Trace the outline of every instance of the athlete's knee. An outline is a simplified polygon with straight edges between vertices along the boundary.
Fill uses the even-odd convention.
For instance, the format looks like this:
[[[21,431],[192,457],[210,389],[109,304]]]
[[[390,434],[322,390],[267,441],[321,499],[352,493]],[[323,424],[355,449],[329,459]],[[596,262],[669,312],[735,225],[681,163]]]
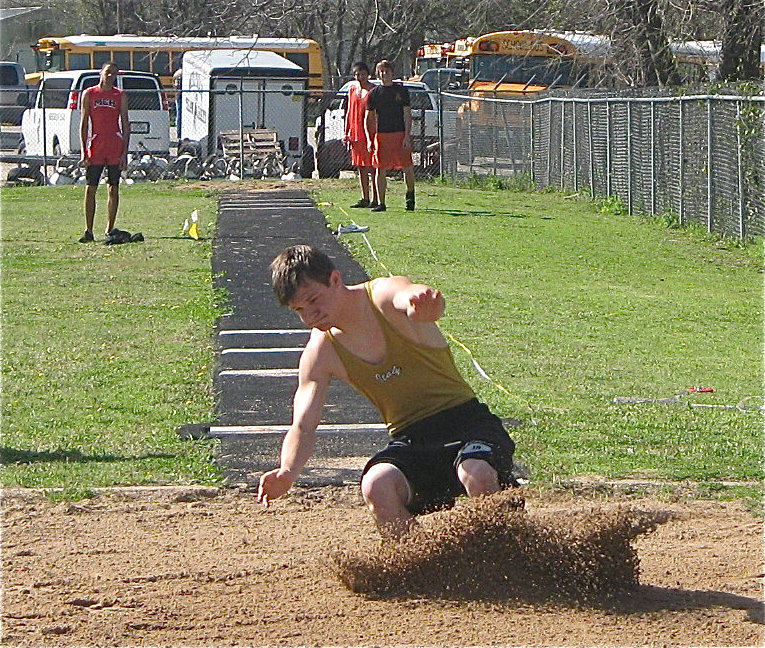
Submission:
[[[466,493],[470,496],[484,495],[496,492],[500,490],[500,483],[497,471],[486,461],[482,459],[468,458],[460,462],[457,468],[458,477],[465,489]]]
[[[396,466],[386,463],[379,463],[370,467],[362,478],[361,489],[364,500],[368,507],[372,512],[394,508],[406,507],[409,497],[409,487],[407,479]]]

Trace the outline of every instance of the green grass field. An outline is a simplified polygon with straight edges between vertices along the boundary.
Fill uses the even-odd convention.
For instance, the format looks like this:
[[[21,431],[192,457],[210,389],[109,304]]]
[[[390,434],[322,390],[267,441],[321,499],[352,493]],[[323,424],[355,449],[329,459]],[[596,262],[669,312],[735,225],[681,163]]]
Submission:
[[[351,220],[372,227],[367,237],[382,266],[358,234],[342,237],[372,274],[404,274],[443,289],[448,305],[441,327],[468,348],[493,381],[482,380],[472,366],[470,354],[454,344],[455,356],[476,390],[498,413],[530,423],[515,432],[519,458],[530,465],[535,479],[554,484],[580,474],[616,478],[695,480],[715,491],[722,481],[747,482],[762,479],[762,417],[759,412],[656,404],[618,405],[614,397],[667,398],[689,387],[714,387],[715,393],[690,395],[683,401],[708,405],[762,404],[762,245],[742,247],[695,230],[668,229],[663,221],[628,216],[611,207],[600,211],[591,201],[556,193],[498,192],[425,185],[419,187],[416,213],[403,212],[403,187],[394,184],[385,213],[348,209],[355,192],[327,189],[318,194],[332,226]]]
[[[60,487],[75,496],[91,487],[128,484],[216,482],[220,476],[211,459],[212,442],[180,441],[175,430],[184,423],[210,421],[213,404],[211,379],[214,356],[212,329],[218,313],[211,284],[209,225],[215,218],[215,199],[199,191],[176,190],[166,186],[123,186],[118,228],[145,234],[146,242],[114,246],[77,243],[84,229],[81,186],[3,190],[2,267],[3,309],[3,427],[2,432],[3,484],[36,487]],[[196,241],[181,235],[183,221],[196,208],[208,240]],[[105,188],[100,188],[95,233],[100,242],[105,224]]]
[[[455,339],[455,357],[473,386],[498,414],[526,422],[514,432],[519,459],[528,466],[536,483],[555,484],[580,476],[692,481],[698,494],[752,495],[756,488],[722,485],[762,480],[762,415],[757,411],[655,404],[615,405],[614,397],[667,398],[690,386],[714,387],[715,393],[684,396],[684,402],[714,405],[762,404],[762,243],[742,247],[693,230],[671,229],[659,221],[627,216],[612,208],[602,212],[592,202],[555,193],[497,191],[419,184],[417,212],[404,213],[402,185],[391,181],[387,213],[347,209],[357,196],[353,181],[326,183],[315,196],[333,226],[351,220],[372,226],[368,238],[383,267],[358,234],[342,237],[372,275],[402,273],[442,289],[448,302],[442,328]],[[226,301],[211,290],[210,262],[215,196],[161,184],[125,186],[118,227],[145,233],[147,242],[122,246],[80,245],[82,187],[7,189],[3,191],[3,439],[3,484],[65,489],[72,497],[98,485],[167,483],[215,483],[221,478],[211,459],[212,441],[180,441],[175,433],[180,424],[211,421],[214,406],[211,383],[215,349],[211,332]],[[181,235],[181,225],[193,209],[200,209],[206,240],[197,242]],[[482,380],[460,343],[467,347],[493,380]],[[103,226],[104,196],[100,194],[97,230]]]

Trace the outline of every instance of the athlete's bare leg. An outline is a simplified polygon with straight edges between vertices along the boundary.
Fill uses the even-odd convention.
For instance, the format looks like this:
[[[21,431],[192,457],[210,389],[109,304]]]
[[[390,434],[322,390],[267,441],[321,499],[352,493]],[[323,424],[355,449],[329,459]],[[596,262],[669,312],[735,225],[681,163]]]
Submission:
[[[359,176],[362,193],[363,198],[368,201],[370,200],[370,184],[372,191],[372,202],[378,202],[377,198],[378,194],[375,178],[374,169],[371,167],[359,167]]]
[[[457,470],[458,478],[465,488],[467,495],[471,497],[499,492],[500,488],[499,478],[496,471],[488,462],[481,459],[474,459],[468,458],[459,463]]]
[[[387,184],[386,170],[382,169],[375,169],[375,182],[377,190],[377,200],[378,204],[383,205],[385,204],[385,199]]]
[[[84,203],[84,208],[87,230],[92,233],[94,222],[96,203],[96,199],[97,185],[87,185],[86,188]]]
[[[410,496],[410,489],[408,481],[402,472],[392,464],[386,463],[379,463],[371,467],[363,477],[361,485],[362,493],[366,504],[374,517],[381,534],[387,537],[400,537],[408,531],[413,521],[413,517],[406,507]]]
[[[114,228],[119,204],[119,184],[108,184],[108,201],[107,205],[108,221],[106,232],[108,233]]]

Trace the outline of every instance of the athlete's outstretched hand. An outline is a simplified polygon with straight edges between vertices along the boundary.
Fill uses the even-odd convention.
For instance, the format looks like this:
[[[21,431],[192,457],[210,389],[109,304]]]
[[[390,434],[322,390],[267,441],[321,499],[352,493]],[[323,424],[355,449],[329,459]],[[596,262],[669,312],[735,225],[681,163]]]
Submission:
[[[407,311],[407,315],[412,321],[419,322],[435,322],[441,317],[444,311],[444,300],[440,291],[427,286],[417,285],[409,296],[409,305]]]
[[[271,501],[280,497],[288,492],[294,480],[291,472],[284,471],[280,468],[269,471],[260,477],[257,500],[261,503],[268,507]]]

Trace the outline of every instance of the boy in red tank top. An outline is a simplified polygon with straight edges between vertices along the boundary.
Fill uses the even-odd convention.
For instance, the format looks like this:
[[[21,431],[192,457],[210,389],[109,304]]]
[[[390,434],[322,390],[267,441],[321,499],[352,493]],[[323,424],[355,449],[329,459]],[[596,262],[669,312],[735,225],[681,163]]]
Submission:
[[[96,193],[99,181],[104,169],[107,168],[108,196],[107,208],[108,218],[106,235],[114,228],[119,201],[119,187],[120,173],[126,166],[130,128],[126,95],[114,86],[119,69],[113,62],[103,64],[100,74],[99,84],[87,89],[82,95],[80,131],[81,159],[86,167],[86,178],[87,184],[84,207],[86,223],[86,231],[80,239],[82,243],[94,241],[93,228],[96,205]]]
[[[352,164],[358,168],[360,185],[362,192],[362,198],[351,207],[357,208],[372,207],[378,206],[377,189],[373,179],[372,156],[370,152],[365,129],[365,119],[368,93],[375,87],[369,80],[370,72],[366,63],[360,61],[353,64],[353,72],[356,83],[349,88],[345,124],[345,141],[349,144]],[[370,201],[370,183],[372,187],[372,198]]]

